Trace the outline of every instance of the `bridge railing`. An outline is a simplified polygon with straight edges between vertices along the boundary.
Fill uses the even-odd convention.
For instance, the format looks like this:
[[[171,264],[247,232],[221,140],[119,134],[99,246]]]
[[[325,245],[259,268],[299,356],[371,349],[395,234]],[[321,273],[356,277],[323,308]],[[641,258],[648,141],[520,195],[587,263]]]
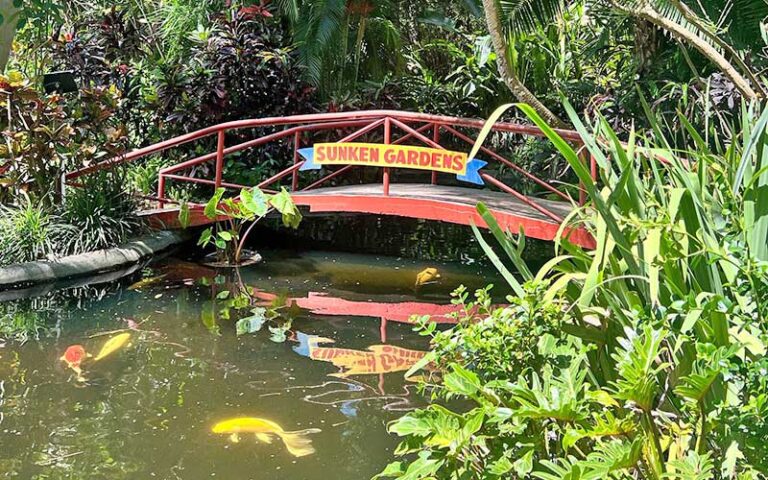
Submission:
[[[409,141],[415,141],[433,148],[444,149],[441,143],[447,138],[464,143],[470,148],[476,140],[459,129],[481,130],[485,122],[480,120],[387,110],[327,113],[245,120],[223,123],[183,135],[132,151],[121,156],[65,174],[65,182],[75,186],[79,177],[101,170],[110,169],[118,165],[131,162],[203,139],[216,136],[216,151],[159,170],[157,197],[144,196],[143,198],[156,201],[160,208],[174,201],[166,196],[167,181],[188,182],[226,188],[248,188],[249,186],[224,181],[224,159],[228,155],[290,138],[293,151],[293,162],[291,166],[260,182],[257,186],[268,191],[270,186],[289,178],[291,191],[304,191],[316,188],[358,166],[354,165],[344,166],[300,188],[299,170],[304,163],[299,154],[304,137],[315,132],[353,130],[337,142],[349,142],[382,129],[384,144],[402,144]],[[483,146],[480,151],[491,160],[506,166],[561,200],[572,201],[571,197],[550,182],[539,177],[490,148]],[[557,222],[564,220],[559,215],[488,173],[480,172],[483,180]],[[226,133],[263,127],[284,129],[227,147]],[[492,131],[544,138],[544,134],[537,126],[500,122],[495,124]],[[579,147],[582,160],[589,163],[594,179],[597,173],[595,159],[588,156],[578,132],[567,130],[556,130],[564,139]],[[213,179],[181,174],[194,167],[214,162]],[[389,195],[391,171],[385,166],[382,177],[383,196]],[[584,189],[579,186],[579,204],[585,204]],[[431,183],[437,184],[439,180],[437,171],[431,171]],[[396,139],[395,131],[400,131],[401,135]]]

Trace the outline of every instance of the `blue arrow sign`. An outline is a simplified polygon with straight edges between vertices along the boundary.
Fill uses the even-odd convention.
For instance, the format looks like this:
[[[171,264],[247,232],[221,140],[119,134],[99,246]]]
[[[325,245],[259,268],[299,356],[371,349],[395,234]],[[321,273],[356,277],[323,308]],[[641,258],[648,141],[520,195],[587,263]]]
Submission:
[[[300,167],[299,171],[318,170],[322,169],[322,165],[314,163],[314,146],[309,148],[298,149],[299,154],[305,159],[305,163]]]
[[[467,170],[465,175],[457,175],[458,180],[479,185],[484,185],[484,182],[482,178],[479,173],[479,170],[486,166],[487,162],[475,158],[468,160],[467,166]]]

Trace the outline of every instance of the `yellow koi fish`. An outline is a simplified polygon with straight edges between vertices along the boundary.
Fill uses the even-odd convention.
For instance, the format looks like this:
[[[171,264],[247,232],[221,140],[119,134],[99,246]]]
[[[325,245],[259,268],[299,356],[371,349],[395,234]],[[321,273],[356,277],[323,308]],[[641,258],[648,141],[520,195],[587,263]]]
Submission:
[[[415,285],[416,288],[426,284],[434,282],[441,277],[437,269],[431,267],[424,270],[417,274]]]
[[[121,348],[128,343],[131,337],[131,333],[122,333],[113,337],[106,341],[99,352],[93,360],[95,362],[100,360],[108,356]]]
[[[312,428],[298,431],[286,432],[277,424],[268,420],[252,417],[240,417],[222,421],[213,426],[212,432],[218,434],[229,434],[231,442],[239,442],[239,434],[244,433],[254,433],[258,442],[271,443],[273,435],[280,437],[291,455],[298,457],[309,455],[315,452],[312,442],[306,435],[320,432],[320,429]]]

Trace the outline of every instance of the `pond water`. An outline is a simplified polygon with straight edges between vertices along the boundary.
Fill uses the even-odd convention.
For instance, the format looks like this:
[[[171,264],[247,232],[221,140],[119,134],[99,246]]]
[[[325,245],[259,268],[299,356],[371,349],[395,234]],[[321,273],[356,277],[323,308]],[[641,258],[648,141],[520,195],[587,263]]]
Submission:
[[[31,479],[148,479],[368,479],[390,462],[397,439],[386,433],[385,425],[408,409],[425,404],[412,379],[404,379],[403,372],[424,354],[427,340],[413,333],[407,317],[412,313],[430,314],[442,322],[451,309],[449,292],[460,283],[477,289],[494,280],[485,271],[461,265],[331,253],[293,253],[268,251],[263,263],[236,273],[213,270],[188,261],[168,260],[143,273],[144,281],[134,278],[102,297],[67,303],[45,312],[50,331],[37,341],[0,343],[0,477]],[[218,422],[237,417],[253,417],[275,423],[258,422],[258,433],[212,432]],[[96,357],[84,360],[80,376],[60,358],[71,345],[79,345]],[[123,333],[131,334],[129,342],[95,362],[105,343]],[[415,276],[429,266],[438,269],[440,280],[415,289]],[[19,316],[39,314],[37,301],[4,306]],[[291,431],[309,430],[284,442],[275,430]],[[293,443],[293,455],[285,444]],[[236,423],[250,432],[244,422]]]

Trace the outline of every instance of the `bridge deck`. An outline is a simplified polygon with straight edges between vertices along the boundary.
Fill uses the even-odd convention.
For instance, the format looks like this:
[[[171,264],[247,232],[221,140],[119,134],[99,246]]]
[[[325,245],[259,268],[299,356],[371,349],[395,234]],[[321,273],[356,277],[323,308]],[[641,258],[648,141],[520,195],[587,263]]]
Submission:
[[[425,184],[390,184],[389,196],[384,196],[382,184],[364,184],[338,187],[321,188],[293,194],[295,203],[302,206],[308,206],[311,212],[351,212],[410,217],[468,225],[472,223],[482,227],[487,226],[475,209],[478,202],[484,202],[493,213],[503,228],[516,232],[522,227],[528,237],[546,240],[554,239],[560,226],[558,222],[527,204],[506,193],[474,188]],[[574,206],[566,202],[537,199],[530,200],[563,218],[571,212]],[[589,247],[594,243],[592,237],[585,231],[577,230],[569,233],[573,242]]]
[[[389,198],[383,195],[383,189],[381,184],[362,184],[346,186],[322,188],[307,191],[293,193],[294,199],[299,205],[316,206],[322,197],[333,197],[341,201],[345,204],[351,204],[361,207],[360,203],[372,199],[383,199],[387,202],[392,202],[396,199],[405,199],[438,203],[444,206],[469,207],[474,209],[478,202],[483,202],[492,210],[503,212],[513,213],[522,218],[527,218],[555,223],[552,219],[523,202],[505,193],[481,189],[427,184],[390,184]],[[566,202],[537,199],[531,199],[536,203],[562,217],[568,216],[573,207]],[[340,197],[350,197],[348,201]],[[312,201],[301,200],[306,197]],[[313,208],[312,211],[319,211]]]
[[[410,217],[466,225],[473,223],[481,227],[487,226],[475,209],[478,202],[484,202],[495,216],[502,228],[515,232],[523,228],[527,237],[553,241],[560,226],[558,222],[527,204],[506,193],[472,188],[425,184],[390,184],[389,196],[384,196],[382,184],[364,184],[322,188],[292,193],[296,205],[309,208],[310,213],[356,213]],[[143,212],[153,221],[163,223],[167,228],[178,224],[176,208]],[[537,199],[530,200],[563,218],[569,214],[574,207],[566,202]],[[587,232],[580,230],[569,231],[571,241],[590,248],[595,242]],[[200,214],[196,215],[193,211],[192,225],[211,222]]]

